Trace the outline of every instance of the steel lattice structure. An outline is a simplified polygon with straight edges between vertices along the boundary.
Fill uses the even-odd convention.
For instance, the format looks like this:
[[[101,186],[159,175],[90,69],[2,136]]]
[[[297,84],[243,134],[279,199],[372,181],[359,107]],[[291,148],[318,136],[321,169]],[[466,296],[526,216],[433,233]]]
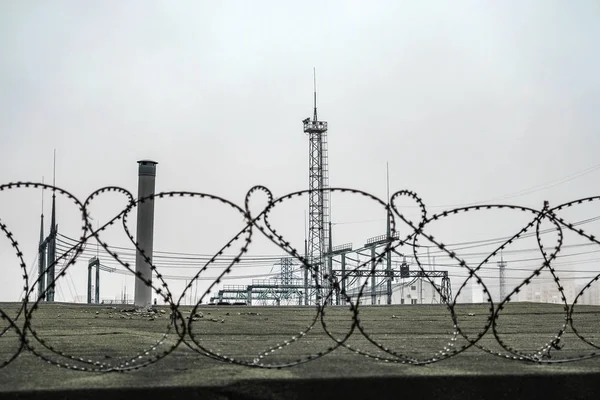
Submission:
[[[506,264],[503,259],[502,260],[497,263],[497,264],[499,268],[499,300],[502,301],[506,298],[507,293],[506,292],[506,283],[505,272]]]
[[[348,271],[334,270],[333,275],[339,278],[340,281],[350,281],[357,277],[366,278],[380,278],[379,285],[374,282],[370,287],[371,294],[376,293],[386,294],[387,290],[381,289],[378,293],[375,288],[381,284],[381,280],[392,280],[396,278],[407,279],[413,278],[422,279],[428,279],[432,281],[435,278],[442,278],[439,287],[441,299],[440,303],[449,304],[452,302],[452,292],[450,279],[447,271],[432,271],[410,270],[408,264],[403,263],[399,270],[376,270],[372,271],[367,269],[356,269]]]
[[[258,280],[253,280],[251,285],[244,286],[238,285],[224,285],[222,289],[218,291],[217,296],[213,296],[210,300],[211,303],[216,301],[220,303],[232,301],[238,303],[242,302],[248,305],[258,304],[261,305],[301,305],[305,288],[304,282],[294,274],[294,267],[293,258],[289,257],[282,257],[280,262],[274,265],[280,267],[280,272],[278,277],[274,279]]]
[[[316,87],[314,93],[314,108],[313,119],[307,118],[303,120],[304,132],[309,136],[309,191],[308,240],[308,260],[315,269],[317,282],[316,302],[320,301],[321,293],[317,286],[322,285],[326,290],[328,281],[323,277],[329,274],[325,270],[325,256],[329,233],[328,229],[329,217],[329,193],[325,190],[329,187],[328,175],[327,137],[328,123],[318,120],[316,101]]]
[[[289,257],[285,257],[280,260],[280,272],[281,276],[280,277],[282,285],[289,285],[294,279],[293,262],[293,258]]]

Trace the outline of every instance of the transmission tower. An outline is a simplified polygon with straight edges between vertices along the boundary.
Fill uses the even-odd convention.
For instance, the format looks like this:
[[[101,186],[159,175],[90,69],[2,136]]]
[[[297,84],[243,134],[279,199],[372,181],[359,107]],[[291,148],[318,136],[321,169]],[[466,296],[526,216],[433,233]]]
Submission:
[[[442,279],[442,281],[440,291],[441,298],[440,303],[451,304],[452,302],[452,289],[450,279],[449,277],[446,273]]]
[[[505,275],[506,261],[505,263],[502,257],[501,258],[501,262],[500,260],[497,264],[499,268],[499,291],[500,301],[504,300],[506,296],[506,288]]]
[[[314,108],[313,119],[307,118],[303,120],[304,132],[308,134],[309,140],[309,219],[308,246],[308,260],[315,270],[317,283],[316,302],[320,302],[321,295],[319,286],[327,286],[328,280],[324,277],[330,275],[330,271],[325,271],[325,254],[328,241],[329,203],[329,194],[325,189],[329,187],[328,176],[327,131],[327,122],[318,120],[317,113],[316,74],[314,74]]]
[[[280,260],[280,277],[282,285],[290,285],[294,279],[292,257],[285,257]]]

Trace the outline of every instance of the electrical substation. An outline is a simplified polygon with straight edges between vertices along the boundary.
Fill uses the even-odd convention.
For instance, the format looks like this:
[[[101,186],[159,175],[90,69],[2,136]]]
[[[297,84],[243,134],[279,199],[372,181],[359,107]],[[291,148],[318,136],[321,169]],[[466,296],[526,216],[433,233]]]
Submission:
[[[452,290],[448,271],[435,270],[430,263],[429,270],[412,267],[405,256],[388,249],[384,255],[376,256],[390,244],[399,240],[398,234],[391,234],[389,213],[385,234],[367,239],[363,245],[355,249],[351,243],[334,245],[330,215],[329,169],[328,154],[328,123],[318,119],[316,81],[315,76],[313,116],[303,120],[303,130],[308,138],[308,228],[305,237],[304,257],[313,268],[309,269],[292,257],[282,256],[272,265],[280,272],[270,275],[268,279],[253,279],[250,284],[242,285],[223,284],[210,299],[210,304],[267,305],[319,305],[325,302],[329,305],[345,305],[349,299],[355,302],[375,305],[448,303],[452,301]],[[153,258],[154,202],[152,197],[155,193],[156,161],[140,160],[138,166],[137,243],[151,263]],[[60,276],[66,266],[57,273],[55,269],[58,239],[59,251],[65,251],[77,241],[59,234],[56,222],[55,195],[53,192],[50,235],[44,237],[44,217],[42,212],[39,251],[39,268],[38,293],[40,297],[46,291],[43,301],[54,301],[55,277]],[[88,261],[87,303],[100,303],[100,271],[109,273],[124,272],[101,263],[100,257],[98,253]],[[153,290],[140,279],[135,279],[135,289],[132,303],[139,307],[149,306],[153,301]],[[135,255],[135,273],[151,282],[152,276],[151,267],[141,253],[131,248]],[[121,295],[115,302],[130,303],[129,297]],[[501,282],[505,278],[501,269]]]
[[[388,250],[385,256],[385,267],[376,262],[377,250],[398,239],[398,235],[391,235],[389,214],[387,220],[387,233],[367,240],[361,248],[354,250],[351,243],[333,246],[332,224],[330,218],[329,170],[327,137],[328,122],[318,120],[316,81],[315,76],[313,98],[314,102],[313,117],[302,120],[304,133],[308,136],[309,197],[308,206],[308,234],[305,243],[305,257],[314,270],[309,270],[296,261],[303,272],[302,276],[292,275],[294,258],[282,258],[279,264],[281,273],[275,280],[255,280],[248,286],[225,285],[211,301],[218,303],[238,303],[268,305],[301,305],[320,304],[326,300],[331,306],[345,304],[347,298],[367,304],[403,304],[444,303],[452,301],[452,293],[450,279],[447,271],[434,271],[412,270],[404,257],[396,260],[393,252]],[[359,268],[361,257],[370,259],[371,263]]]

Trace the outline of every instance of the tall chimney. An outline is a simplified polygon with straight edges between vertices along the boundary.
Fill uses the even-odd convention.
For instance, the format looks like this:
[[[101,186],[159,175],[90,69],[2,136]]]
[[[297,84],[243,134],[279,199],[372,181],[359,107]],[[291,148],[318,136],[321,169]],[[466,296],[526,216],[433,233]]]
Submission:
[[[151,261],[153,253],[154,204],[154,198],[139,203],[140,198],[155,195],[156,162],[148,160],[138,161],[139,167],[137,218],[136,240],[139,247]],[[142,307],[148,306],[152,304],[153,289],[144,282],[136,277],[134,298],[135,306]],[[152,281],[152,272],[150,264],[147,263],[139,251],[136,251],[136,272],[148,281]]]

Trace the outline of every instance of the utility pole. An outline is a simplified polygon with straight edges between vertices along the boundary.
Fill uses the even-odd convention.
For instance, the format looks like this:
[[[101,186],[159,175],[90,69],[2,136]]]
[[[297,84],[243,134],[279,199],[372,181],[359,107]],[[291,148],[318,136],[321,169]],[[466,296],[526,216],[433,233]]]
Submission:
[[[397,231],[393,236],[389,230],[386,234],[374,237],[368,239],[364,247],[371,249],[371,255],[372,261],[371,265],[372,269],[371,284],[371,294],[372,304],[376,304],[376,295],[375,291],[376,283],[376,276],[378,275],[375,270],[376,266],[375,257],[376,259],[376,247],[384,245],[391,245],[392,242],[399,239]],[[383,281],[387,283],[387,295],[391,304],[391,281],[393,278],[393,272],[391,269],[391,252],[387,250],[388,260],[386,268],[384,274]],[[390,222],[388,217],[388,223]]]
[[[341,267],[341,276],[342,274],[340,281],[341,287],[341,291],[342,295],[345,295],[346,287],[346,253],[342,254]]]
[[[332,273],[333,269],[332,260],[333,262],[332,247],[332,224],[330,220],[329,222],[328,249],[328,269],[327,274],[329,282],[328,288],[331,295],[329,298],[329,304],[333,304],[333,295],[334,297],[333,289],[334,291],[333,282],[333,277]]]
[[[387,227],[386,231],[387,239],[389,243],[388,246],[390,246],[387,251],[386,258],[387,263],[386,268],[387,276],[387,304],[390,305],[392,304],[392,280],[393,278],[392,273],[391,246],[391,242],[392,238],[391,231],[391,213],[390,204],[389,181],[389,165],[390,164],[386,163],[386,170],[387,192],[387,202],[388,206],[387,219]]]
[[[305,265],[304,268],[304,304],[307,305],[309,304],[309,287],[308,280],[309,282],[308,273],[308,269]],[[305,259],[307,263],[309,259],[308,256],[308,242],[305,238]]]
[[[348,243],[332,247],[330,245],[330,251],[326,254],[331,261],[330,265],[332,268],[332,261],[333,257],[337,255],[341,255],[341,275],[339,281],[337,278],[336,272],[331,268],[331,282],[333,283],[332,290],[332,298],[335,291],[336,299],[336,305],[339,305],[339,301],[340,295],[345,295],[346,282],[346,253],[351,252],[352,250],[352,243]],[[341,286],[341,292],[340,289],[340,284]]]
[[[92,257],[88,263],[88,282],[87,299],[87,303],[90,304],[94,303],[99,303],[99,277],[100,263],[98,257]],[[92,297],[92,285],[93,267],[96,267],[95,279],[94,292],[94,297]]]
[[[100,263],[98,258],[96,258],[96,275],[95,294],[95,298],[96,304],[100,304],[100,289],[99,291],[100,283]]]
[[[371,273],[372,271],[371,280],[371,304],[374,305],[376,304],[376,284],[375,271],[377,262],[376,261],[376,246],[372,246],[371,249]]]

